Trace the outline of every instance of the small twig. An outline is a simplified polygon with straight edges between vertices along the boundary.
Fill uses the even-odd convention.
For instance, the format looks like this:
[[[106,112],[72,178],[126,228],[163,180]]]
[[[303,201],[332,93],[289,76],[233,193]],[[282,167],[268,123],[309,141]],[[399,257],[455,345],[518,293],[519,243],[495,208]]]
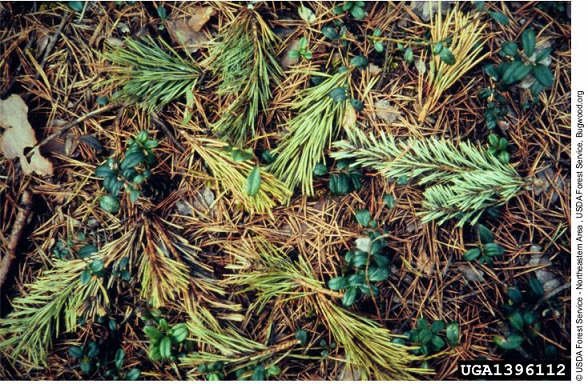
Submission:
[[[6,255],[0,259],[0,291],[5,282],[12,263],[16,258],[16,253],[17,247],[25,226],[28,217],[31,211],[32,199],[32,194],[29,190],[25,190],[21,198],[20,204],[10,237],[10,240],[8,244]]]
[[[82,116],[71,122],[66,124],[58,130],[47,137],[38,144],[29,150],[25,155],[27,158],[33,154],[33,152],[45,145],[50,141],[63,134],[73,127],[87,119],[94,116],[106,111],[113,109],[120,106],[120,104],[114,103],[115,104],[110,104],[98,109],[92,111]]]
[[[14,72],[14,74],[12,78],[6,88],[2,93],[0,96],[0,99],[5,99],[8,95],[16,82],[21,70],[22,70],[22,60],[18,65]],[[25,47],[23,51],[24,52],[28,51],[31,48],[34,41],[34,37],[30,36],[29,35],[29,40]]]
[[[160,119],[159,118],[156,114],[152,114],[151,116],[154,123],[162,129],[163,129],[166,134],[174,144],[181,152],[185,152],[185,149],[175,136],[174,136],[169,127],[165,122]]]
[[[59,37],[63,31],[66,25],[73,19],[74,13],[70,13],[63,18],[55,34],[51,37],[49,42],[45,50],[44,49],[43,57],[40,63],[40,68],[44,68],[49,55],[55,46],[57,42]],[[41,73],[37,73],[36,79],[39,79]]]

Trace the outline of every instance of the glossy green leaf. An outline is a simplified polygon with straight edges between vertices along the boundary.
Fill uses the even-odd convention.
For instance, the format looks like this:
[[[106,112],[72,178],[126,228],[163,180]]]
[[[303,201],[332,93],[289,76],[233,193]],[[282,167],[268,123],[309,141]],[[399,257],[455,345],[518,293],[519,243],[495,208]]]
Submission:
[[[172,349],[172,345],[171,338],[167,336],[164,336],[161,340],[159,347],[160,354],[162,359],[168,359],[171,357]]]
[[[85,259],[91,256],[97,252],[98,252],[98,248],[94,245],[92,244],[88,244],[81,248],[78,254],[79,258]]]
[[[361,189],[363,176],[361,173],[354,171],[349,174],[349,179],[351,182],[352,186],[351,191]]]
[[[405,61],[410,64],[411,63],[414,61],[414,55],[411,47],[407,47],[405,51],[404,52],[403,57],[404,61]]]
[[[112,170],[108,164],[103,164],[98,166],[97,165],[95,172],[96,177],[102,178],[115,176],[116,172]]]
[[[293,59],[297,59],[300,58],[300,52],[297,50],[293,49],[288,52],[288,56]]]
[[[434,352],[438,352],[439,351],[445,347],[445,342],[440,336],[436,335],[434,335],[431,340],[431,342],[434,347]]]
[[[378,41],[374,42],[374,48],[378,53],[384,52],[385,48],[382,42],[381,41]]]
[[[365,16],[365,12],[362,7],[357,6],[353,6],[350,11],[351,15],[357,20],[362,20]]]
[[[156,345],[158,346],[152,348],[149,352],[148,356],[151,360],[156,361],[158,361],[162,359],[162,357],[160,351],[159,345]]]
[[[261,185],[261,174],[260,167],[257,165],[253,167],[251,172],[247,178],[245,187],[245,191],[248,196],[255,196],[260,189]]]
[[[531,94],[533,97],[537,97],[542,91],[544,88],[542,84],[538,81],[536,80],[532,85],[529,90],[530,90]]]
[[[351,191],[351,181],[347,174],[331,174],[329,182],[329,190],[336,195],[345,195]]]
[[[86,355],[91,359],[95,359],[93,358],[97,357],[100,352],[100,348],[97,346],[99,345],[94,342],[90,342],[88,345],[88,349]]]
[[[525,325],[526,326],[533,324],[537,319],[538,318],[538,314],[536,312],[530,311],[525,311],[523,314],[523,322]]]
[[[423,330],[428,328],[428,324],[426,320],[422,317],[418,319],[416,324],[416,328],[420,330]]]
[[[360,270],[358,273],[351,275],[347,277],[347,280],[350,286],[358,286],[365,283],[365,274],[363,270]],[[365,254],[363,253],[357,252],[358,255]]]
[[[119,371],[120,370],[121,370],[123,365],[124,359],[125,354],[123,349],[121,348],[119,348],[116,353],[115,356],[115,365]]]
[[[504,150],[499,153],[499,159],[502,164],[509,164],[510,160],[510,154],[506,151]]]
[[[524,64],[521,60],[516,60],[509,64],[509,65],[504,72],[502,77],[502,81],[507,85],[513,84],[520,81],[524,78],[531,72],[532,68],[530,65]]]
[[[547,88],[553,86],[554,82],[554,78],[552,73],[550,69],[546,66],[542,64],[538,64],[533,67],[533,73],[538,82],[542,85]]]
[[[448,323],[446,330],[446,335],[450,345],[454,346],[458,345],[459,341],[459,326],[457,322],[453,322],[449,324]]]
[[[350,103],[352,106],[356,111],[361,112],[364,108],[364,104],[360,101],[356,99],[352,98],[351,100],[350,98]]]
[[[492,257],[502,256],[503,255],[505,251],[503,247],[497,244],[493,243],[488,243],[483,245],[483,253],[485,256]]]
[[[355,6],[353,1],[345,1],[342,7],[343,11],[348,11]]]
[[[89,269],[85,269],[80,276],[80,280],[81,284],[85,286],[86,285],[89,283],[92,277],[92,274],[90,270]]]
[[[421,345],[420,349],[420,353],[424,355],[428,355],[430,351],[428,342],[426,343]]]
[[[333,290],[341,290],[347,288],[349,284],[346,277],[336,277],[328,281],[328,287]]]
[[[313,173],[316,176],[323,176],[328,174],[328,169],[326,166],[326,165],[318,163],[319,164],[316,164],[314,168]]]
[[[67,5],[68,5],[70,9],[74,10],[76,12],[80,12],[83,10],[84,6],[84,2],[82,1],[67,1]]]
[[[130,191],[129,198],[132,203],[136,202],[140,197],[140,190],[134,189]]]
[[[473,248],[469,250],[463,255],[463,260],[468,261],[473,261],[477,259],[480,255],[481,254],[481,250],[478,248]]]
[[[144,332],[148,338],[152,340],[152,342],[159,340],[162,336],[163,338],[163,333],[157,328],[154,326],[148,325],[143,328]]]
[[[169,329],[169,326],[167,320],[160,318],[159,321],[159,325],[166,333]]]
[[[125,379],[130,381],[134,381],[140,378],[141,372],[138,368],[133,368],[126,373]]]
[[[517,348],[521,345],[524,340],[525,339],[521,336],[516,334],[513,334],[506,338],[499,336],[494,336],[494,341],[497,345],[499,347],[502,349],[507,350],[512,350]]]
[[[507,16],[505,16],[502,12],[494,11],[495,12],[490,12],[489,15],[490,17],[499,23],[503,25],[507,25],[509,24],[509,20]]]
[[[383,200],[387,208],[391,209],[396,205],[396,201],[394,197],[390,194],[387,193],[383,195]]]
[[[306,330],[302,329],[298,329],[295,333],[295,338],[301,342],[299,343],[303,346],[306,346],[308,341],[308,333]]]
[[[336,102],[342,102],[346,100],[347,99],[347,95],[346,88],[342,87],[338,87],[333,89],[329,92],[329,96]]]
[[[541,297],[544,296],[545,292],[542,283],[536,278],[532,278],[528,281],[528,285],[532,294],[537,297]]]
[[[431,325],[431,327],[430,328],[433,333],[438,333],[442,331],[445,327],[445,322],[441,320],[435,320]]]
[[[492,232],[485,226],[481,224],[478,224],[478,232],[480,240],[482,244],[492,243],[494,240],[494,236]]]
[[[75,359],[79,359],[83,357],[83,353],[82,349],[78,346],[71,346],[68,350],[68,352],[69,356]]]
[[[503,42],[501,49],[503,53],[509,56],[517,58],[519,57],[518,53],[518,49],[519,49],[516,43],[512,42],[505,42],[504,44]]]
[[[448,65],[453,65],[457,62],[455,57],[449,48],[445,47],[444,46],[439,55],[442,61]]]
[[[368,61],[366,57],[362,55],[361,55],[353,57],[350,61],[350,64],[358,68],[363,69],[367,68],[368,64]]]
[[[100,197],[99,203],[100,207],[104,210],[111,213],[116,213],[119,211],[120,207],[120,202],[115,198],[109,195],[104,195]]]
[[[387,279],[389,275],[389,271],[388,268],[376,267],[378,268],[370,269],[368,272],[368,277],[370,281],[375,282],[383,281]]]
[[[379,240],[375,241],[372,241],[371,244],[370,249],[369,247],[370,254],[375,255],[385,246],[385,243]]]
[[[488,137],[488,140],[491,146],[494,147],[498,146],[499,140],[498,136],[494,134],[490,134]],[[492,240],[490,241],[493,241],[493,235],[490,233],[492,236]]]
[[[272,365],[267,368],[266,373],[269,376],[276,376],[280,374],[281,373],[281,369],[276,365]]]
[[[425,344],[430,342],[434,335],[433,334],[429,329],[421,329],[419,332],[418,339],[421,343]]]
[[[104,268],[104,262],[100,260],[93,260],[89,265],[90,270],[94,273],[98,273],[102,271]]]
[[[372,256],[375,262],[378,267],[386,268],[390,266],[390,259],[387,257],[382,255],[376,254],[372,255]]]
[[[513,305],[517,306],[521,304],[523,300],[522,294],[518,288],[519,287],[508,287],[507,292],[507,297],[512,301]]]
[[[182,343],[187,337],[189,333],[187,326],[185,323],[179,323],[172,327],[170,334],[170,335],[175,343],[178,344]]]
[[[241,149],[235,148],[234,147],[231,151],[231,156],[234,161],[240,162],[247,161],[253,159],[254,156],[251,150],[247,151]]]
[[[344,294],[342,300],[342,305],[346,307],[352,306],[355,301],[357,294],[357,288],[353,287],[352,287],[348,289],[347,289]]]
[[[355,255],[352,259],[350,263],[350,266],[354,268],[359,268],[365,266],[367,263],[367,255],[363,254],[358,254],[360,255]]]
[[[536,37],[535,32],[533,29],[529,28],[522,33],[521,38],[523,49],[527,58],[531,57],[535,51]]]
[[[322,28],[322,34],[326,37],[331,40],[338,40],[340,37],[335,28],[331,26],[326,26]]]
[[[398,177],[397,182],[397,184],[401,186],[406,185],[407,185],[409,180],[408,176],[403,176],[405,175]]]
[[[124,171],[130,169],[132,169],[142,163],[145,159],[145,155],[141,152],[135,152],[127,155],[121,163],[120,166],[121,170]]]
[[[500,76],[496,66],[489,64],[484,67],[484,72],[494,80],[496,81],[499,80]]]
[[[90,373],[92,367],[91,360],[86,357],[85,357],[81,359],[80,364],[80,370],[85,374],[89,374],[89,371]]]
[[[509,316],[509,322],[510,324],[514,329],[519,331],[523,331],[524,327],[524,322],[523,317],[521,313],[517,311]]]
[[[253,371],[253,373],[251,377],[251,380],[256,381],[261,381],[265,380],[266,377],[265,372],[263,365],[258,365]]]
[[[507,148],[508,144],[508,142],[506,138],[502,137],[499,141],[498,148],[501,150],[505,150]]]
[[[358,223],[363,226],[368,226],[370,221],[371,221],[371,216],[370,212],[366,209],[360,209],[356,211],[355,212],[355,217]]]
[[[158,16],[163,20],[165,20],[167,17],[167,13],[165,9],[161,4],[159,7],[158,5],[157,12]]]

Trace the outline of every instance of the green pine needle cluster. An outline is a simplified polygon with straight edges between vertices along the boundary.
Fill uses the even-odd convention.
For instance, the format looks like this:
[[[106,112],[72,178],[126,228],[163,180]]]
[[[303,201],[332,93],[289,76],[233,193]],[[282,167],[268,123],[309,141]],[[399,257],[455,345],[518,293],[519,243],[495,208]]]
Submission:
[[[230,151],[226,151],[226,144],[217,140],[193,136],[189,138],[195,151],[203,160],[218,184],[220,191],[230,193],[234,200],[247,211],[257,213],[267,213],[272,216],[271,209],[278,203],[284,203],[291,197],[291,192],[284,183],[279,180],[272,174],[263,169],[259,171],[259,189],[254,193],[247,193],[248,179],[256,165],[250,160],[237,161],[233,158]]]
[[[163,306],[173,301],[187,292],[190,279],[190,270],[181,260],[177,259],[177,251],[173,242],[166,234],[167,232],[164,227],[155,221],[136,227],[136,233],[140,248],[138,264],[138,273],[141,279],[141,297],[151,301],[155,307]]]
[[[445,139],[431,138],[420,139],[410,138],[404,141],[396,140],[389,134],[381,133],[378,137],[371,133],[367,136],[361,129],[348,129],[348,140],[334,143],[335,152],[330,155],[337,160],[352,159],[355,165],[376,170],[386,178],[396,179],[402,177],[417,178],[420,185],[429,185],[424,193],[423,212],[419,212],[424,222],[437,220],[440,224],[450,219],[458,218],[458,226],[468,223],[475,224],[486,208],[503,205],[523,188],[526,182],[511,165],[500,163],[498,158],[489,154],[483,149],[478,148],[471,142],[463,141],[456,145]]]
[[[256,298],[251,304],[250,309],[259,315],[272,301],[281,305],[297,298],[296,306],[304,304],[322,320],[336,343],[345,350],[345,361],[348,367],[358,371],[365,380],[373,377],[377,380],[415,380],[414,374],[431,374],[428,369],[412,368],[411,364],[421,359],[410,352],[412,348],[392,342],[393,336],[389,331],[373,321],[357,315],[346,309],[339,307],[329,295],[335,292],[324,288],[324,283],[317,279],[308,263],[301,257],[295,262],[282,250],[264,240],[254,239],[226,250],[235,258],[235,273],[226,281],[236,286],[242,292],[255,292]]]
[[[347,83],[349,72],[345,71],[328,77],[318,85],[304,90],[300,93],[297,101],[293,103],[292,109],[299,112],[287,125],[288,131],[281,139],[277,147],[271,153],[277,158],[269,167],[270,171],[276,175],[291,189],[301,186],[302,193],[306,195],[313,195],[313,170],[317,163],[324,162],[324,150],[330,146],[332,137],[336,135],[342,123],[347,104],[344,87]],[[324,73],[311,72],[306,74],[313,76],[325,76]]]
[[[230,100],[230,105],[223,109],[219,120],[213,124],[212,130],[224,140],[242,148],[246,141],[255,136],[256,121],[260,110],[265,111],[272,95],[270,87],[270,82],[277,83],[282,74],[281,68],[275,58],[274,48],[277,42],[277,38],[263,19],[256,11],[245,8],[236,17],[234,21],[226,25],[220,32],[210,51],[210,57],[203,65],[211,67],[213,72],[222,79],[218,92],[226,100]]]
[[[254,354],[265,349],[265,346],[247,338],[241,334],[236,327],[229,322],[223,322],[203,305],[193,301],[186,303],[187,312],[190,318],[186,323],[190,332],[190,338],[198,343],[202,348],[197,352],[192,353],[182,359],[182,364],[188,367],[196,367],[202,364],[213,363],[219,361],[230,363],[234,361],[238,361],[241,356]]]
[[[161,44],[167,49],[165,50],[150,37],[146,37],[140,42],[127,37],[124,47],[118,47],[109,52],[105,52],[101,55],[116,66],[107,70],[112,73],[110,78],[98,84],[101,86],[113,85],[123,87],[114,94],[114,99],[130,103],[137,102],[145,106],[150,113],[161,110],[165,105],[185,95],[189,92],[193,92],[201,77],[201,71],[195,62],[184,59],[161,39]]]
[[[108,296],[100,278],[93,278],[86,285],[82,284],[81,277],[89,262],[97,258],[82,260],[54,260],[53,268],[46,271],[33,282],[25,286],[26,294],[15,299],[12,304],[13,310],[7,317],[0,322],[0,349],[9,351],[10,356],[22,362],[31,361],[35,366],[46,365],[47,352],[53,341],[62,331],[71,332],[76,328],[78,316],[92,318],[97,314],[104,315],[104,308],[99,308],[100,304],[108,303]]]

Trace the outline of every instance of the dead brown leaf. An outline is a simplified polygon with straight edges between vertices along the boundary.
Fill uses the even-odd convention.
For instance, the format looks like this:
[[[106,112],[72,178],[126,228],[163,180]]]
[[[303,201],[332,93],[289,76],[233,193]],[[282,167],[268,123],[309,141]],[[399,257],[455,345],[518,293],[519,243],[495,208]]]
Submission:
[[[375,115],[379,118],[383,120],[388,124],[393,124],[398,118],[400,111],[396,107],[392,107],[388,100],[383,99],[378,101],[374,104],[375,108]]]
[[[300,41],[302,39],[294,39],[288,46],[284,51],[280,60],[280,64],[283,69],[286,69],[290,67],[299,63],[300,59],[297,57],[295,58],[290,56],[290,51],[297,49],[299,47]]]
[[[416,267],[419,271],[424,273],[428,276],[432,273],[433,269],[433,264],[431,259],[428,255],[426,251],[422,250],[416,260]]]
[[[342,124],[343,127],[347,129],[347,128],[351,128],[355,126],[357,120],[357,116],[355,108],[350,104],[348,104]]]
[[[53,175],[53,167],[51,162],[41,155],[37,148],[33,152],[29,162],[24,153],[37,144],[34,131],[28,120],[28,107],[19,95],[12,95],[5,100],[0,100],[0,126],[6,129],[3,135],[0,139],[0,150],[6,158],[10,159],[19,158],[23,172],[28,175],[34,171],[39,175]]]
[[[216,12],[214,8],[210,7],[205,7],[197,6],[191,9],[193,14],[188,22],[189,26],[195,33],[199,32],[202,28]]]
[[[179,17],[168,21],[166,25],[168,31],[174,43],[183,46],[188,53],[196,52],[207,40],[206,36],[201,32],[195,32],[190,25],[188,19],[185,17]]]

